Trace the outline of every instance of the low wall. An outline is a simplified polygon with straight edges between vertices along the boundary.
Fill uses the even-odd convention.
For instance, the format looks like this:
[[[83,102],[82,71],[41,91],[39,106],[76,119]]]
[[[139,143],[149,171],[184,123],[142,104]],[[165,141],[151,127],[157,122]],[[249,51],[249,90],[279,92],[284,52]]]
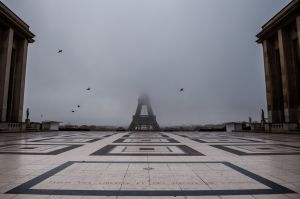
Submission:
[[[25,131],[26,127],[26,124],[24,123],[14,123],[0,122],[0,132],[20,132]]]
[[[286,132],[291,131],[296,129],[298,125],[296,124],[298,123],[268,123],[270,124],[265,124],[265,128],[266,132]]]

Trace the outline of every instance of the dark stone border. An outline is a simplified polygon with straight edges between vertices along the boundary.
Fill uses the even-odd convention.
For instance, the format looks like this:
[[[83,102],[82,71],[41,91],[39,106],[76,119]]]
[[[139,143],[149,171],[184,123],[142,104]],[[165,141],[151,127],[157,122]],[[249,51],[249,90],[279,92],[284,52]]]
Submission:
[[[127,143],[125,144],[136,143],[149,143],[147,144],[154,143],[181,143],[176,140],[172,138],[140,138],[143,139],[164,139],[169,141],[167,142],[141,142],[143,141],[137,142],[139,141],[135,142],[123,142],[127,139],[141,139],[139,138],[121,138],[116,140],[112,143],[125,143],[123,144]]]
[[[101,136],[91,135],[78,135],[80,136],[77,135],[64,135],[64,138],[73,138],[75,136],[75,138],[81,138],[86,139],[84,138],[89,139],[93,138],[96,139],[101,139],[109,137],[113,135],[116,135],[114,134],[110,135],[105,135],[103,136],[99,135]],[[84,137],[86,136],[91,136],[89,137]],[[77,136],[79,137],[76,137]]]
[[[156,136],[150,133],[149,132],[149,137],[146,138],[168,138],[170,137],[164,134],[155,134],[160,136]],[[131,137],[129,136],[133,134],[128,134],[126,135],[124,135],[123,138],[130,138],[135,139],[133,138],[139,139],[139,137]],[[138,133],[136,133],[133,135],[138,135]],[[142,137],[140,138],[144,138],[146,137]]]
[[[177,134],[179,135],[177,136],[185,137],[186,138],[190,138],[188,136],[184,135]]]
[[[300,140],[297,139],[293,141],[291,140],[280,140],[280,138],[260,138],[258,139],[263,139],[269,141],[284,142],[288,142],[286,143],[290,142],[292,143],[296,142],[300,142]]]
[[[234,149],[226,147],[228,146],[257,146],[259,145],[264,146],[266,147],[271,145],[272,146],[284,146],[293,148],[300,149],[300,147],[293,146],[282,144],[250,144],[252,145],[246,144],[240,144],[238,145],[210,145],[210,146],[229,152],[238,155],[298,155],[300,154],[300,150],[299,152],[285,153],[254,153],[248,153]]]
[[[185,145],[107,145],[102,148],[91,154],[93,156],[101,155],[110,156],[205,156],[205,155]],[[119,153],[109,154],[109,152],[117,146],[154,146],[152,147],[159,146],[175,146],[179,148],[186,153],[184,154],[166,154],[162,153],[158,154],[151,154],[151,152],[147,153],[140,154],[132,153]]]
[[[98,141],[102,139],[103,138],[75,138],[69,137],[66,137],[62,138],[50,138],[42,139],[31,141],[28,142],[37,142],[46,143],[44,142],[51,143],[90,143]],[[67,141],[53,141],[53,139],[91,139],[88,141],[83,142]]]
[[[218,135],[218,137],[212,138],[211,136],[209,137],[205,137],[208,135],[202,135],[192,136],[180,134],[176,134],[174,135],[180,136],[185,138],[194,139],[205,139],[203,138],[208,139],[217,139],[221,137],[228,138],[234,138],[234,137],[226,135]],[[216,136],[215,134],[214,136]]]
[[[28,194],[51,195],[64,195],[97,196],[205,196],[246,195],[254,195],[261,194],[265,195],[270,194],[279,194],[296,193],[296,192],[251,172],[233,164],[229,162],[102,162],[90,161],[86,162],[76,161],[69,161],[55,168],[20,185],[6,192],[6,194]],[[75,190],[45,189],[31,189],[31,188],[45,180],[51,177],[75,163],[187,163],[185,164],[194,163],[221,163],[238,172],[270,188],[271,189],[251,189],[229,190],[183,190],[179,191],[171,190],[147,190],[140,191],[132,190]]]
[[[188,138],[190,139],[197,142],[202,143],[264,143],[263,141],[259,141],[250,139],[242,138],[204,138],[200,139],[202,138]],[[225,142],[218,142],[214,141],[210,142],[202,140],[203,139],[207,139],[207,140],[212,139],[237,139],[247,141],[249,142],[239,142],[237,141],[229,142],[223,141]]]
[[[11,146],[28,145],[51,145],[67,146],[64,148],[60,149],[46,153],[35,153],[29,152],[31,153],[21,152],[1,152],[0,150],[0,154],[11,154],[28,155],[57,155],[64,152],[77,148],[84,145],[73,145],[65,144],[67,145],[61,144],[11,144],[7,145],[1,145],[0,148],[1,151],[1,147]]]

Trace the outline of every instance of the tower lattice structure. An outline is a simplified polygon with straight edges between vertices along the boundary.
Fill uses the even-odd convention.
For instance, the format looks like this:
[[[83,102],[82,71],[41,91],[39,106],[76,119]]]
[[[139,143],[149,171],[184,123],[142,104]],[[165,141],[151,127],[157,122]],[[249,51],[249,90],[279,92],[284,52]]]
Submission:
[[[159,131],[160,129],[159,125],[156,120],[156,116],[153,113],[150,102],[149,97],[145,95],[143,95],[138,98],[138,105],[136,111],[134,116],[133,114],[133,119],[130,125],[128,130],[131,131]],[[142,109],[145,105],[148,115],[142,115]]]

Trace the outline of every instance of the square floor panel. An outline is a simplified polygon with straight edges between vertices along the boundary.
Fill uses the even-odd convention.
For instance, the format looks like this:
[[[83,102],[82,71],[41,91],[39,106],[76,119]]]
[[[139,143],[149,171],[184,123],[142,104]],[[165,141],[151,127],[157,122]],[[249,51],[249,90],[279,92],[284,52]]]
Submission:
[[[171,138],[138,138],[126,139],[120,138],[122,139],[118,139],[112,143],[180,143],[176,140]]]
[[[91,143],[102,139],[100,138],[75,138],[69,137],[71,138],[53,138],[41,139],[32,141],[30,142],[34,142],[51,143]]]
[[[79,147],[83,145],[75,145],[55,144],[13,144],[11,145],[4,145],[0,146],[0,154],[15,154],[34,155],[56,155],[73,149]]]
[[[178,136],[181,136],[187,138],[225,138],[223,137],[227,138],[231,138],[232,137],[227,135],[223,135],[207,134],[191,134],[193,135],[189,134],[186,135],[182,134],[178,134]]]
[[[154,133],[149,132],[151,133],[136,133],[124,135],[123,138],[138,138],[136,139],[143,138],[166,138],[170,137],[164,134]]]
[[[212,146],[225,151],[233,153],[239,155],[295,155],[300,154],[300,147],[286,145],[280,144],[256,144],[250,145],[244,144],[242,145],[210,145]]]
[[[91,154],[92,155],[115,155],[126,156],[130,155],[135,156],[141,156],[145,155],[156,156],[204,156],[203,154],[185,145],[108,145]]]
[[[252,139],[236,138],[190,138],[194,141],[202,143],[257,143],[262,141],[250,140]]]
[[[82,134],[78,135],[65,135],[61,137],[70,138],[95,138],[93,139],[102,138],[106,138],[111,136],[115,134],[102,135],[92,134]]]
[[[8,194],[30,194],[47,195],[110,196],[212,196],[235,195],[274,194],[280,194],[295,193],[295,192],[278,184],[240,167],[228,162],[135,162],[87,162],[71,161],[65,163],[6,192]]]

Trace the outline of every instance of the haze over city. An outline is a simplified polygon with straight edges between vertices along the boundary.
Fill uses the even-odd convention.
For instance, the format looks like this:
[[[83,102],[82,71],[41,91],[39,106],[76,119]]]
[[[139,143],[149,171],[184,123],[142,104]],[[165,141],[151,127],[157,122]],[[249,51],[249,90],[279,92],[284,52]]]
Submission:
[[[36,34],[35,43],[29,46],[27,68],[25,99],[25,108],[29,107],[32,121],[55,120],[77,124],[122,125],[129,125],[137,105],[137,98],[141,92],[147,92],[151,99],[152,107],[158,121],[162,125],[200,124],[247,120],[250,115],[255,120],[259,120],[261,108],[266,109],[266,103],[262,51],[261,46],[255,43],[255,37],[262,25],[290,1],[284,0],[201,0],[150,0],[112,1],[108,0],[104,1],[54,0],[48,1],[26,0],[1,0],[11,9],[30,25],[30,29]],[[56,53],[61,48],[63,53]],[[184,92],[178,91],[184,87]],[[91,91],[85,90],[90,87]]]
[[[300,0],[68,0],[0,0],[0,199],[55,199],[90,199],[94,198],[111,199],[245,199],[300,199]]]

